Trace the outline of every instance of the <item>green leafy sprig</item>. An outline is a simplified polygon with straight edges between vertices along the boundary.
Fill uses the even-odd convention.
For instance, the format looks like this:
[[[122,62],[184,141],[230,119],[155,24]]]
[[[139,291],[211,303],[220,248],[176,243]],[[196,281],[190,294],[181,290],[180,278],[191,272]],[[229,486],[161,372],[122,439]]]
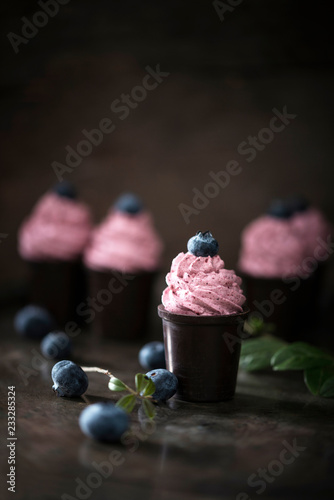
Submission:
[[[155,383],[145,375],[141,373],[137,373],[135,377],[135,390],[130,387],[107,370],[96,367],[81,367],[86,372],[94,372],[101,373],[108,376],[109,378],[108,388],[112,391],[118,392],[127,391],[129,394],[123,396],[117,401],[116,405],[129,413],[133,410],[137,402],[141,402],[144,412],[148,418],[153,419],[156,412],[153,403],[155,401],[152,397],[155,391]]]
[[[244,331],[251,336],[256,336],[261,335],[265,333],[272,334],[276,329],[276,325],[273,323],[268,322],[264,322],[263,319],[254,316],[244,322]]]
[[[261,370],[271,368],[275,371],[295,370],[304,372],[304,381],[311,394],[329,398],[334,398],[334,356],[312,345],[305,342],[298,342],[288,343],[272,335],[262,332],[266,331],[265,323],[260,327],[258,318],[256,318],[257,322],[256,327],[258,337],[249,340],[243,343],[241,348],[240,365],[244,370],[249,371]],[[248,331],[252,329],[251,323]]]

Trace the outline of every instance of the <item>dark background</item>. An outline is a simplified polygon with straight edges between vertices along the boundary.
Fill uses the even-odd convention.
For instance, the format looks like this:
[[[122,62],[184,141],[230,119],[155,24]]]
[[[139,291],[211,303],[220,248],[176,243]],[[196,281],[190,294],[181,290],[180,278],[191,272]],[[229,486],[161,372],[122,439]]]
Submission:
[[[64,162],[66,145],[74,147],[83,138],[81,130],[95,128],[103,117],[113,118],[117,128],[72,172],[63,177],[75,183],[82,197],[92,208],[96,222],[102,218],[117,195],[124,190],[133,190],[141,196],[154,215],[157,228],[166,243],[164,272],[168,269],[171,259],[186,248],[186,242],[196,231],[210,229],[220,242],[221,256],[229,268],[236,265],[241,231],[248,222],[264,211],[271,198],[297,192],[305,194],[334,221],[333,174],[333,46],[329,37],[332,19],[326,3],[303,3],[284,0],[244,0],[221,21],[211,1],[184,2],[85,0],[73,0],[59,8],[59,13],[15,54],[7,36],[10,31],[21,36],[24,15],[30,20],[40,8],[37,2],[13,0],[1,6],[2,31],[1,110],[1,159],[0,232],[9,235],[1,240],[0,292],[3,300],[24,289],[26,271],[16,252],[18,227],[39,197],[57,180],[51,166],[52,161]],[[244,170],[198,215],[191,216],[189,226],[184,221],[178,208],[179,203],[192,204],[193,188],[203,189],[209,179],[209,172],[222,170],[231,159],[237,159]],[[110,111],[110,103],[142,82],[147,64],[154,68],[157,64],[171,75],[122,121]],[[282,110],[285,105],[297,118],[249,163],[237,152],[238,144],[269,124],[273,107]],[[163,285],[163,275],[157,297]]]

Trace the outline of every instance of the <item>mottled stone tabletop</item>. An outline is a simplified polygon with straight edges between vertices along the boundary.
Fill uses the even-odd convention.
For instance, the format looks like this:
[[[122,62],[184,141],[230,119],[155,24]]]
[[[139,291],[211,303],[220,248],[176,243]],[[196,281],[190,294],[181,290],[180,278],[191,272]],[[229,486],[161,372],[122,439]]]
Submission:
[[[43,500],[64,499],[174,500],[208,499],[246,500],[259,498],[293,500],[301,498],[310,500],[333,498],[334,452],[333,400],[316,398],[309,394],[299,373],[280,374],[271,372],[252,374],[240,372],[234,400],[218,404],[196,404],[179,401],[174,398],[158,407],[155,423],[148,423],[140,409],[134,411],[132,430],[122,444],[101,444],[84,437],[78,425],[78,416],[87,403],[118,399],[120,393],[112,393],[107,389],[107,378],[99,374],[89,374],[90,384],[85,398],[68,399],[56,397],[51,388],[50,371],[54,363],[44,360],[39,351],[39,342],[17,338],[12,326],[12,316],[6,314],[1,320],[1,420],[2,490],[6,498]],[[76,339],[74,360],[80,364],[98,366],[109,369],[130,385],[138,371],[142,371],[137,360],[140,343],[130,345],[111,343],[96,344],[88,332]],[[5,478],[8,471],[7,396],[8,386],[15,386],[16,400],[16,420],[15,463],[16,493],[8,492]]]

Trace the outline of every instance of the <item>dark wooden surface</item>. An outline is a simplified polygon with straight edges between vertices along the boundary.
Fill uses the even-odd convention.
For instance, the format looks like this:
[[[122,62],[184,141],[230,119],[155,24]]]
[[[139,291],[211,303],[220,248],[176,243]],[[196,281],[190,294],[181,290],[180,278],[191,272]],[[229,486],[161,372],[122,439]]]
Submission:
[[[120,396],[107,390],[107,378],[98,374],[91,374],[86,400],[57,398],[51,388],[50,370],[53,364],[37,357],[39,350],[38,343],[19,339],[12,329],[12,315],[8,314],[1,318],[0,372],[1,378],[1,430],[2,482],[8,466],[5,462],[6,454],[6,412],[7,386],[16,385],[17,425],[16,463],[17,491],[15,495],[9,492],[0,498],[15,498],[19,500],[60,500],[65,493],[76,499],[77,477],[86,483],[94,469],[93,462],[99,463],[110,460],[111,453],[117,451],[117,465],[110,476],[102,480],[95,479],[101,485],[80,498],[134,500],[244,500],[249,497],[237,495],[243,492],[251,498],[294,500],[301,498],[309,500],[333,498],[334,449],[333,400],[315,398],[308,393],[299,374],[277,374],[271,373],[247,374],[240,371],[234,400],[218,404],[195,404],[178,401],[173,398],[166,404],[159,406],[154,426],[148,427],[142,413],[135,411],[132,418],[133,437],[122,444],[99,444],[85,437],[78,427],[78,416],[86,404],[108,399],[115,400]],[[133,375],[141,369],[136,358],[140,344],[97,344],[88,332],[76,339],[74,360],[82,364],[106,367],[130,385],[133,381]],[[270,482],[262,494],[255,493],[260,487],[253,475],[253,485],[248,483],[250,476],[258,473],[258,469],[280,471],[280,466],[275,464],[287,443],[297,445],[299,455],[276,476],[269,475]],[[285,458],[290,459],[292,453],[287,453]]]

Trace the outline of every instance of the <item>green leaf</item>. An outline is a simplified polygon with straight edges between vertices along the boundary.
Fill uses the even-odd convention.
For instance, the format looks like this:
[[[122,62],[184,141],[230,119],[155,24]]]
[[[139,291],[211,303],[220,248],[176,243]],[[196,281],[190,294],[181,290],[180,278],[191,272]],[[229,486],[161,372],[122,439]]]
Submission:
[[[142,405],[145,413],[148,418],[153,419],[156,413],[155,407],[154,406],[152,402],[146,399],[143,399],[142,401]]]
[[[135,382],[137,391],[140,393],[146,386],[149,379],[146,375],[141,373],[137,373],[135,377]]]
[[[125,410],[126,412],[131,413],[136,403],[136,396],[131,394],[130,394],[122,397],[115,405]]]
[[[123,391],[127,389],[126,385],[120,380],[115,377],[111,377],[108,384],[108,388],[112,391]]]
[[[244,326],[244,330],[248,333],[252,335],[260,334],[263,330],[264,324],[263,320],[257,317],[253,317],[247,320],[246,319]]]
[[[284,351],[280,352],[272,358],[272,366],[274,371],[297,370],[303,370],[327,365],[328,361],[296,354],[297,355],[293,355]]]
[[[240,359],[240,367],[247,371],[251,371],[264,369],[270,367],[270,361],[272,357],[282,346],[286,345],[285,342],[269,335],[265,335],[256,339],[251,339],[242,343]]]
[[[320,395],[320,391],[323,385],[326,380],[334,375],[334,367],[329,365],[330,366],[326,366],[306,369],[304,372],[304,380],[306,385],[310,391],[314,395]]]
[[[333,398],[334,396],[334,375],[333,375],[329,377],[325,381],[321,387],[319,392],[321,396],[328,398]]]
[[[271,364],[274,370],[301,370],[329,365],[333,363],[333,358],[329,355],[321,350],[313,346],[303,342],[296,342],[284,347],[283,347],[275,354],[273,356],[271,360]]]
[[[270,363],[271,355],[267,353],[263,352],[265,353],[258,353],[253,355],[249,355],[241,356],[240,359],[240,367],[246,371],[252,371],[261,370],[271,367]]]
[[[244,326],[244,331],[249,334],[255,336],[272,333],[276,330],[276,325],[273,323],[268,323],[264,322],[261,318],[254,316],[256,317],[251,317],[247,320],[245,321]]]
[[[276,350],[287,344],[282,340],[270,335],[264,335],[255,339],[250,339],[242,343],[241,350],[241,354],[252,354],[263,351],[272,350]]]
[[[144,374],[137,374],[135,378],[137,391],[139,392],[141,396],[148,396],[152,395],[155,391],[155,385],[153,381],[148,377]]]
[[[141,393],[142,396],[149,396],[153,395],[156,389],[155,386],[154,382],[150,379],[148,379],[146,386],[142,392]]]

